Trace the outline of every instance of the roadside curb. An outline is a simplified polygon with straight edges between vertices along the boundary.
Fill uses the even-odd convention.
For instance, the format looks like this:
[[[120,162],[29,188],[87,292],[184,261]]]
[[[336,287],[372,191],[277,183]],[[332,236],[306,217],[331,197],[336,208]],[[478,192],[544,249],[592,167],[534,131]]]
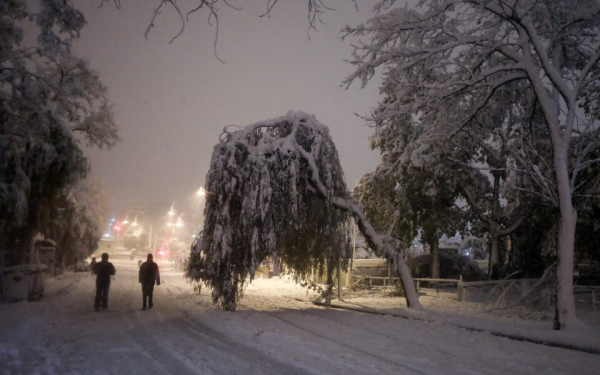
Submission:
[[[517,341],[521,341],[541,345],[577,351],[591,354],[600,355],[600,350],[592,347],[578,346],[556,341],[533,338],[521,335],[513,334],[497,331],[489,330],[453,323],[421,318],[417,317],[383,312],[340,305],[331,303],[328,307],[325,303],[313,301],[313,304],[317,306],[339,309],[371,314],[388,316],[425,322],[430,323],[440,323],[475,332],[481,332],[488,333],[495,336],[502,337]]]

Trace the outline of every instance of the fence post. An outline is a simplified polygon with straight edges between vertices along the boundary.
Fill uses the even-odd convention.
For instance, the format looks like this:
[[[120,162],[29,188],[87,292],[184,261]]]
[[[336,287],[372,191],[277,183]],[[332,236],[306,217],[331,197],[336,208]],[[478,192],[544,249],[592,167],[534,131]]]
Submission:
[[[461,274],[457,286],[457,296],[458,302],[462,302],[464,298],[463,293],[464,293],[463,286],[463,278]]]
[[[342,301],[342,280],[341,265],[341,261],[339,261],[337,266],[338,278],[338,301]]]

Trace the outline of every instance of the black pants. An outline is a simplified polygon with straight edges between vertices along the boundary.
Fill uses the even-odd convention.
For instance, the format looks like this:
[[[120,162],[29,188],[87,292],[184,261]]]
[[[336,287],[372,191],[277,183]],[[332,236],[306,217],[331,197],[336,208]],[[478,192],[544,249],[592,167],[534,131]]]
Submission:
[[[105,285],[99,284],[97,282],[96,287],[96,293],[94,307],[95,309],[99,309],[101,306],[104,310],[108,307],[107,302],[108,304],[108,297],[110,285],[110,283]]]
[[[142,283],[143,303],[143,307],[146,307],[148,301],[148,305],[151,306],[153,305],[153,298],[154,282],[150,283]]]

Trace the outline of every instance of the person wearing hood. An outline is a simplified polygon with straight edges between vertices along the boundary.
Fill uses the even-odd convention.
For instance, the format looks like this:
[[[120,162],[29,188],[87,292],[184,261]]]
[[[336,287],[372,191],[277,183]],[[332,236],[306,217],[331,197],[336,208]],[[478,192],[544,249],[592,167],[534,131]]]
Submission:
[[[115,275],[116,271],[112,263],[108,262],[109,255],[107,253],[103,253],[101,257],[101,262],[96,263],[94,270],[97,277],[96,280],[96,292],[95,301],[94,305],[95,311],[99,311],[100,307],[103,309],[108,309],[108,295],[110,287],[111,280],[111,276]]]
[[[147,256],[147,261],[141,264],[139,271],[139,281],[142,287],[143,301],[143,305],[142,310],[151,309],[153,306],[153,295],[154,285],[160,285],[160,277],[158,265],[153,261],[153,255],[149,252]]]

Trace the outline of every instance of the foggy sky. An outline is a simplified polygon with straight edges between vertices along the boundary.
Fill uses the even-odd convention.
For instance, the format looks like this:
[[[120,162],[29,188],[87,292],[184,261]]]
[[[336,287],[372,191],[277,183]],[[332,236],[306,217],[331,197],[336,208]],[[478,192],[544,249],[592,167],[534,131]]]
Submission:
[[[98,9],[99,2],[77,0],[74,4],[84,12],[88,23],[75,45],[75,53],[89,60],[91,67],[98,71],[109,91],[121,140],[111,151],[91,149],[86,150],[92,166],[92,176],[103,179],[113,199],[111,213],[122,213],[131,203],[173,204],[183,209],[189,198],[204,182],[212,151],[224,126],[234,124],[242,126],[283,115],[289,110],[301,110],[315,115],[318,120],[329,127],[338,150],[349,188],[365,173],[374,170],[378,161],[378,152],[368,149],[367,138],[372,132],[354,113],[366,115],[378,100],[378,81],[373,81],[363,90],[357,83],[348,91],[340,87],[341,82],[354,68],[343,60],[350,58],[352,49],[349,42],[339,40],[343,26],[365,22],[371,15],[372,1],[360,1],[358,13],[352,2],[345,0],[330,0],[327,4],[337,8],[323,15],[327,25],[318,25],[318,32],[311,31],[309,41],[306,0],[281,0],[275,7],[270,18],[258,18],[265,10],[266,0],[235,1],[245,7],[241,12],[221,7],[218,54],[227,64],[220,63],[213,54],[214,28],[206,22],[206,11],[191,16],[183,35],[172,43],[167,43],[180,29],[179,16],[171,9],[164,9],[146,41],[143,36],[157,1],[122,1],[122,10],[109,3]],[[195,3],[178,2],[183,9],[190,9]]]

